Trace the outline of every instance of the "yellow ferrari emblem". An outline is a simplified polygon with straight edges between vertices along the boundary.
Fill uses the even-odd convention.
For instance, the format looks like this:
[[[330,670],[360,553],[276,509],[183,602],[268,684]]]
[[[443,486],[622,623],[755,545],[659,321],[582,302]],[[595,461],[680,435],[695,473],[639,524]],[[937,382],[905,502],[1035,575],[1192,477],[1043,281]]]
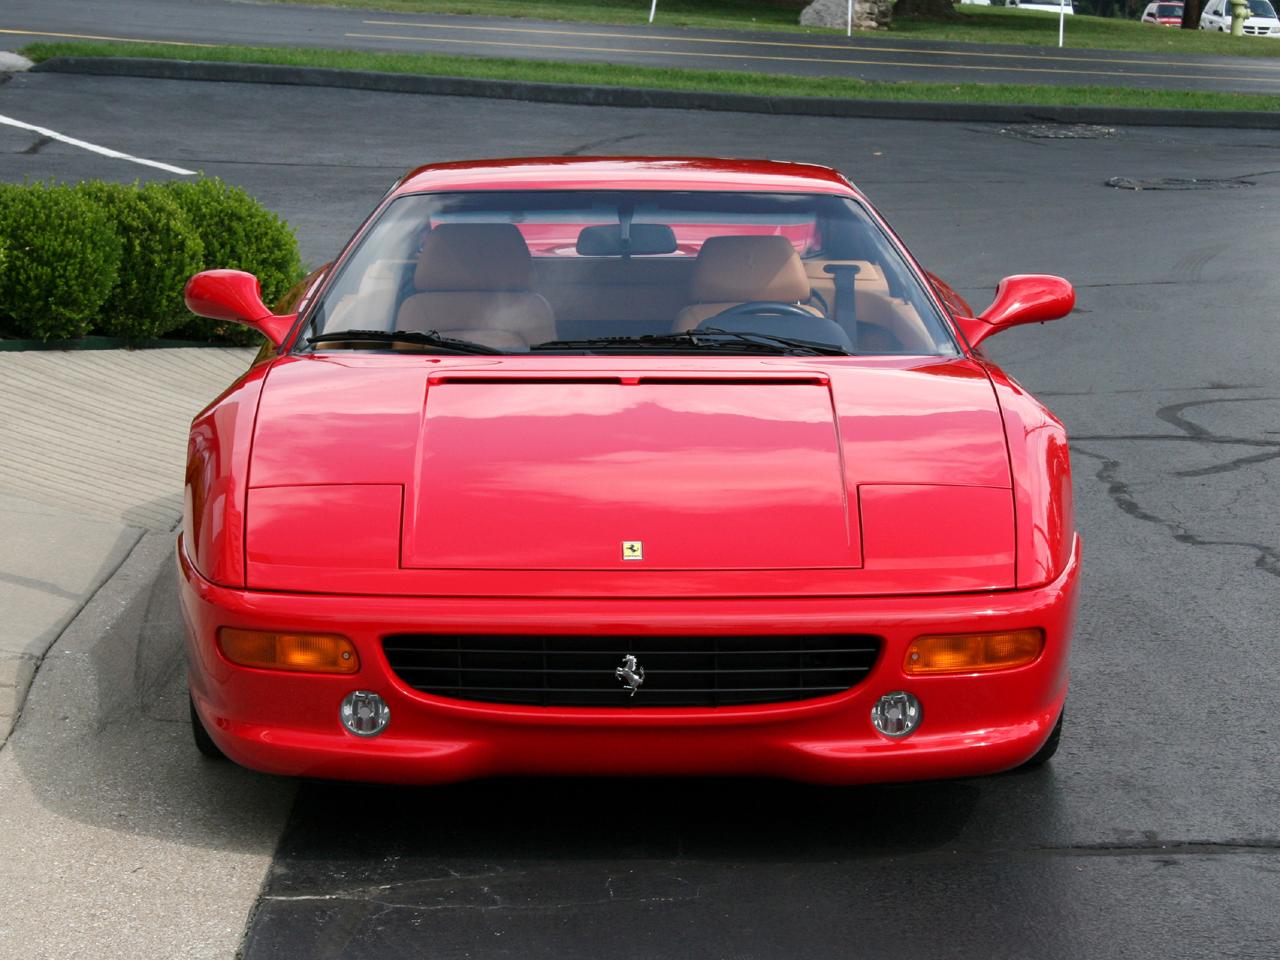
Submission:
[[[643,543],[640,541],[622,541],[622,559],[627,560],[636,561],[643,560]]]

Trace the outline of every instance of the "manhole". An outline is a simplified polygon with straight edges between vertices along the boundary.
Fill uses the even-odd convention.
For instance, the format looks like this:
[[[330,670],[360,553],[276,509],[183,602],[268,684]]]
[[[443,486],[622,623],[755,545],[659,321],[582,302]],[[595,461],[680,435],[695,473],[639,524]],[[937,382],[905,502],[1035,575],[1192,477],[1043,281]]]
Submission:
[[[1003,128],[999,131],[1002,135],[1029,140],[1054,139],[1103,139],[1113,137],[1116,132],[1116,128],[1087,124],[1032,123]]]
[[[1129,177],[1114,177],[1105,181],[1106,186],[1137,191],[1144,190],[1218,190],[1239,188],[1256,185],[1254,181],[1238,178],[1157,178],[1145,179]]]

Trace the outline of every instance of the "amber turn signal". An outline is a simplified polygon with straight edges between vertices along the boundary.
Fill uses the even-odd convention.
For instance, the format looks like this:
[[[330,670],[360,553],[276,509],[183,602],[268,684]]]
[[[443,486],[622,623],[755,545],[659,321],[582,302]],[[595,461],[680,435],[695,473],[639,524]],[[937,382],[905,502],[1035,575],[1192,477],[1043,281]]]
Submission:
[[[1041,629],[1026,629],[1017,631],[955,635],[934,635],[917,638],[908,649],[904,663],[904,672],[909,675],[922,675],[995,671],[1023,666],[1036,660],[1044,648],[1044,635]]]
[[[267,669],[345,674],[353,674],[359,670],[358,656],[351,641],[340,635],[245,630],[225,627],[218,631],[219,646],[225,656],[234,663],[245,666]]]

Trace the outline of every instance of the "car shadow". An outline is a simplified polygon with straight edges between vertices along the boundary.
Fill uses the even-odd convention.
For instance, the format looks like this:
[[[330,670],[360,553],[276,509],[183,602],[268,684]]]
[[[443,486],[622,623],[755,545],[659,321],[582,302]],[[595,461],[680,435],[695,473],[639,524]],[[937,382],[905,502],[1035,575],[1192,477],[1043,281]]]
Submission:
[[[414,859],[736,860],[787,862],[894,857],[960,849],[1019,849],[1051,845],[1062,828],[1057,785],[1051,768],[973,780],[866,786],[827,786],[758,779],[594,779],[572,778],[496,779],[442,786],[409,788],[312,781],[301,784],[279,852],[279,857],[368,863]]]

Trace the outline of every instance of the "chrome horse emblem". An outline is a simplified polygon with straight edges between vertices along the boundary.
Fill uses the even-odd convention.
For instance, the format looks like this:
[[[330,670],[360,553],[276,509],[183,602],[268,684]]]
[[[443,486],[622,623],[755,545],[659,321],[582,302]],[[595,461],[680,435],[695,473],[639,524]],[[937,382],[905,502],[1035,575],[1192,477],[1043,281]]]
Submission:
[[[615,677],[623,682],[629,690],[629,695],[633,696],[643,683],[645,674],[644,667],[640,667],[634,655],[625,655],[622,665],[615,669]]]

